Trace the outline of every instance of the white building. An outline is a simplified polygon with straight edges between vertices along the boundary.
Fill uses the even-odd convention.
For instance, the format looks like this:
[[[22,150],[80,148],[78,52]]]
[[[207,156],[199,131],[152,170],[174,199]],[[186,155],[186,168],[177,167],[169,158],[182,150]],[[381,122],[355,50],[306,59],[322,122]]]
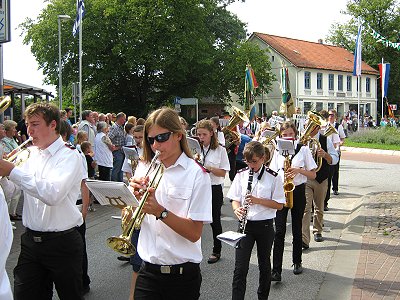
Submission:
[[[353,109],[357,111],[358,93],[357,77],[352,75],[354,56],[344,48],[323,44],[322,40],[317,43],[259,33],[253,33],[248,41],[258,44],[261,49],[268,49],[271,63],[271,71],[276,75],[277,81],[273,82],[272,91],[257,97],[258,115],[264,113],[271,114],[272,110],[278,110],[281,103],[280,78],[279,72],[283,65],[289,68],[290,88],[296,106],[301,108],[304,113],[310,110],[336,109],[340,117],[346,112]],[[377,80],[379,72],[363,62],[362,67],[360,103],[360,114],[367,113],[377,119]]]

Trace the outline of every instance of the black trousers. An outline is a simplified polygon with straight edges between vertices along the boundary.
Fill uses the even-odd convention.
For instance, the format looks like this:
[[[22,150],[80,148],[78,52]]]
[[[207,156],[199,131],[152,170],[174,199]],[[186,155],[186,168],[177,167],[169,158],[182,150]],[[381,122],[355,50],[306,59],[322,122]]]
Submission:
[[[107,181],[111,181],[111,172],[112,168],[111,167],[99,166],[98,165],[99,175],[99,180]]]
[[[144,262],[138,274],[138,277],[136,283],[134,298],[136,300],[169,300],[173,299],[188,300],[195,300],[200,298],[200,290],[202,278],[199,264],[189,263],[182,264],[183,274],[162,274],[159,269],[157,270],[154,264],[151,269],[148,264]],[[179,270],[179,265],[175,267]]]
[[[228,154],[228,158],[230,165],[229,177],[231,181],[233,181],[236,174],[236,160],[235,147],[231,146],[231,150]]]
[[[293,245],[293,250],[292,259],[293,263],[302,263],[302,220],[306,204],[305,191],[305,183],[300,185],[296,186],[293,192],[293,207],[291,210],[292,225]],[[273,271],[280,273],[282,272],[282,267],[286,227],[287,217],[289,209],[285,207],[281,210],[278,210],[276,214],[275,223],[276,232],[275,235],[273,253]]]
[[[337,164],[335,165],[331,165],[329,166],[329,170],[328,187],[327,192],[324,203],[325,207],[328,207],[328,202],[330,198],[331,188],[331,186],[333,191],[338,191],[339,172],[340,154],[339,156],[339,160]]]
[[[14,269],[14,300],[24,300],[28,299],[33,300],[51,300],[53,291],[52,282],[54,282],[56,290],[60,299],[83,299],[82,294],[82,257],[83,245],[82,238],[76,229],[66,234],[58,236],[54,238],[44,236],[41,242],[34,241],[35,234],[29,231],[25,232],[21,237],[21,250],[17,265]]]
[[[82,281],[83,287],[86,287],[90,285],[90,278],[88,274],[88,259],[86,247],[86,239],[85,235],[86,231],[86,223],[84,222],[81,226],[77,227],[77,230],[81,236],[83,243],[83,251],[82,270]]]
[[[213,253],[220,254],[221,252],[222,245],[221,241],[216,236],[222,233],[221,214],[221,209],[223,202],[223,194],[222,185],[212,185],[212,221],[211,225],[213,237]]]
[[[235,267],[232,286],[232,300],[242,300],[245,298],[246,284],[246,278],[248,273],[251,254],[255,241],[257,244],[257,253],[259,272],[259,276],[258,299],[268,299],[271,282],[271,263],[270,258],[272,246],[274,239],[273,219],[268,220],[256,221],[248,221],[246,227],[246,236],[240,240],[239,244],[235,251]]]

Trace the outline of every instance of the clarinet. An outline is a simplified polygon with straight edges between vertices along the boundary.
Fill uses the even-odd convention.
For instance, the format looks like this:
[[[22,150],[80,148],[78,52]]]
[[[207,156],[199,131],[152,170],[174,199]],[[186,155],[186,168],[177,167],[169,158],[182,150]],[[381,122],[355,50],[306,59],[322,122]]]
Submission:
[[[245,229],[247,224],[247,220],[248,214],[250,207],[250,203],[245,199],[243,206],[244,208],[244,212],[239,221],[239,228],[238,232],[239,232],[243,234],[245,233]],[[246,196],[250,194],[251,194],[254,171],[253,169],[250,169],[249,174],[248,183],[246,192]]]

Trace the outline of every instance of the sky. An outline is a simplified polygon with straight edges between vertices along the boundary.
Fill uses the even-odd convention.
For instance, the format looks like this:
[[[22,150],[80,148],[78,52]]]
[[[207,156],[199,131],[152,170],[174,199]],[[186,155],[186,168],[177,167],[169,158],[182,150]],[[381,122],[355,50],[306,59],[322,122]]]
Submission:
[[[336,22],[344,23],[349,18],[341,13],[346,7],[347,0],[307,0],[303,1],[293,0],[282,0],[278,1],[260,0],[247,0],[244,2],[238,1],[228,7],[231,12],[236,14],[246,24],[248,33],[258,32],[316,42],[320,39],[325,39],[332,24]],[[46,5],[45,0],[11,0],[11,42],[3,44],[3,66],[4,78],[37,87],[46,89],[56,95],[56,86],[48,86],[43,83],[44,76],[30,50],[30,46],[23,45],[21,34],[21,30],[16,27],[28,17],[35,19]]]

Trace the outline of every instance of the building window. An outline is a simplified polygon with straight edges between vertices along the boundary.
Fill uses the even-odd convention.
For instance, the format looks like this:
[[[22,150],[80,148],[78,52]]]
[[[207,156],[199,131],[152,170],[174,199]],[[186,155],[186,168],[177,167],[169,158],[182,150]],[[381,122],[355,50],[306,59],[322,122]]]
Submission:
[[[311,105],[311,102],[304,102],[304,111],[306,114],[309,110],[310,112],[312,107]]]
[[[310,81],[311,73],[309,72],[305,72],[304,75],[304,88],[306,89],[310,89]]]
[[[323,74],[321,73],[317,73],[317,89],[320,90],[322,89],[323,83]]]
[[[334,103],[328,103],[328,110],[333,110],[334,108]]]
[[[352,76],[347,76],[347,91],[352,91]]]
[[[366,77],[366,92],[369,93],[370,93],[370,78],[368,77]]]
[[[323,108],[323,103],[321,102],[316,102],[316,111],[318,112],[322,110]]]
[[[273,56],[271,56],[271,61],[274,62],[275,61],[275,57]]]
[[[338,89],[339,91],[343,91],[343,75],[338,75]]]
[[[329,90],[334,90],[334,74],[329,74]]]

